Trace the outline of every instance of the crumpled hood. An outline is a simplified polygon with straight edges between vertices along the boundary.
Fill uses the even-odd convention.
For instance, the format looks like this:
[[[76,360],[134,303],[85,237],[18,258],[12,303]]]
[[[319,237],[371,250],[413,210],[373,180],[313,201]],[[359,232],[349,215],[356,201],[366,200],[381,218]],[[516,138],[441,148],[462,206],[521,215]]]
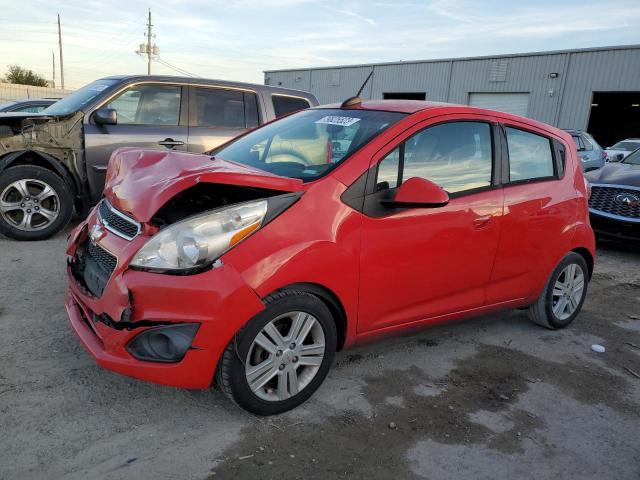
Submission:
[[[589,172],[584,175],[587,180],[592,183],[599,183],[619,185],[627,185],[640,187],[640,165],[636,165],[623,163],[607,163],[603,168]]]
[[[104,192],[105,197],[119,210],[127,213],[140,222],[148,222],[163,205],[178,193],[195,185],[203,182],[246,186],[291,192],[302,190],[303,184],[302,180],[275,175],[271,173],[222,159],[214,159],[207,155],[187,153],[173,151],[149,150],[128,147],[118,149],[112,154],[107,171]]]

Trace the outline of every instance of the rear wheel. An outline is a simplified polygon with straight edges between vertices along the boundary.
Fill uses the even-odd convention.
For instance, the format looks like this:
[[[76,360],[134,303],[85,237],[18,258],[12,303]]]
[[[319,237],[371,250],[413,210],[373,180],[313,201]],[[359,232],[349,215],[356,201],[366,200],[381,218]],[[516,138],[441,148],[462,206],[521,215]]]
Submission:
[[[220,389],[241,407],[260,415],[272,415],[292,409],[307,400],[321,384],[328,372],[335,353],[337,337],[335,324],[330,312],[321,300],[309,293],[297,291],[281,291],[266,298],[267,308],[252,319],[235,337],[228,345],[218,365],[216,381]]]
[[[572,322],[580,311],[586,297],[589,276],[588,269],[585,259],[574,251],[565,256],[552,272],[538,300],[528,308],[529,319],[540,325],[552,329],[564,328]]]
[[[33,165],[22,165],[6,169],[0,175],[0,232],[8,237],[19,240],[40,240],[48,238],[66,226],[71,217],[73,209],[73,198],[69,188],[62,178],[45,168]]]

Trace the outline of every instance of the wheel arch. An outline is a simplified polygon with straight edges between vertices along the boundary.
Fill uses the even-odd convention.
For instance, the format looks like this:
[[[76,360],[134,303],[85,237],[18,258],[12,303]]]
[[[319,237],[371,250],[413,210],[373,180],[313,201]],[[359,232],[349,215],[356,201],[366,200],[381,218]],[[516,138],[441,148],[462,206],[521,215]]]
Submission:
[[[589,276],[590,279],[593,273],[594,265],[594,260],[593,256],[590,251],[586,248],[582,247],[576,247],[572,251],[582,256],[587,264]]]
[[[295,290],[309,293],[319,298],[327,307],[331,313],[335,323],[338,336],[337,341],[337,351],[341,351],[345,344],[347,333],[347,316],[343,305],[339,298],[333,291],[322,285],[314,283],[303,282],[286,285],[268,294],[264,298],[276,292],[286,290]]]
[[[34,150],[23,150],[10,153],[0,158],[0,173],[4,170],[13,166],[26,165],[36,165],[47,169],[60,176],[71,189],[74,199],[81,190],[74,177],[65,165],[57,158],[47,153]]]

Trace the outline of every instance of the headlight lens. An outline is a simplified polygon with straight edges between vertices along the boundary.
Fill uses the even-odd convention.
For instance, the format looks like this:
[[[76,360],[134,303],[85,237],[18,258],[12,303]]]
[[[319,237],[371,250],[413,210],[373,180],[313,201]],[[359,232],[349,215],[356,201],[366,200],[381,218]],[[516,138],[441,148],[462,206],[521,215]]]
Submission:
[[[255,231],[260,227],[267,212],[267,200],[259,200],[235,205],[211,212],[207,212],[185,219],[170,226],[153,236],[135,255],[130,265],[147,269],[170,270],[185,270],[205,265],[213,261],[226,251]]]

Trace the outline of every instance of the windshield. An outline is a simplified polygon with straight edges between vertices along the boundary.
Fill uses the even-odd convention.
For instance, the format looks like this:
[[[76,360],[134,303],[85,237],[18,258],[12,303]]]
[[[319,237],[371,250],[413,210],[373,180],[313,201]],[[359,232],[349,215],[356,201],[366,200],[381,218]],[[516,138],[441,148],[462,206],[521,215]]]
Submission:
[[[403,113],[364,110],[313,109],[302,111],[255,130],[233,142],[209,153],[221,158],[257,168],[279,175],[310,181],[319,178],[338,165],[380,133],[407,115]]]
[[[640,165],[640,149],[637,149],[626,157],[626,158],[622,160],[622,163],[637,165]]]
[[[640,146],[640,142],[621,141],[610,147],[611,149],[627,151],[632,151],[636,149]]]
[[[42,113],[53,115],[68,115],[81,109],[108,88],[119,82],[119,80],[113,79],[97,80],[79,89],[45,109]]]

